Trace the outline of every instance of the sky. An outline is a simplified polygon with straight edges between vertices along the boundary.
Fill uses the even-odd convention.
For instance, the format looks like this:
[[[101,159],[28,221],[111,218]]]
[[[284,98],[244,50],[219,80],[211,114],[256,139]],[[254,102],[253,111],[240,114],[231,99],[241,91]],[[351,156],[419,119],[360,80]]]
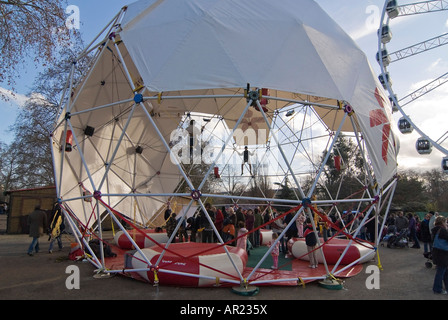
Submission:
[[[381,71],[375,57],[378,50],[377,30],[380,24],[380,16],[384,4],[384,0],[315,0],[348,34],[349,34],[366,54],[375,73],[379,75]],[[393,84],[393,88],[398,97],[408,94],[429,80],[437,77],[448,71],[448,45],[417,56],[394,63],[388,68]],[[393,35],[392,41],[388,45],[389,53],[442,34],[448,32],[448,18],[445,11],[431,14],[397,18],[391,21],[390,25]],[[448,103],[448,84],[410,104],[406,112],[426,134],[435,140],[439,137],[448,129],[447,122],[446,107]],[[123,6],[132,2],[120,0],[68,0],[68,4],[79,10],[79,30],[87,45],[119,11]],[[30,93],[33,81],[38,74],[39,68],[24,66],[21,76],[17,81],[17,92],[8,102],[0,101],[0,111],[3,120],[0,129],[0,141],[7,143],[12,139],[12,135],[6,131],[14,122],[17,112],[26,100],[26,95]],[[415,148],[415,143],[419,135],[415,132],[407,135],[399,134],[400,139],[399,168],[405,169],[428,170],[433,168],[440,169],[441,161],[444,155],[435,148],[430,155],[419,155]],[[0,91],[7,95],[9,94],[9,87],[0,85]],[[400,117],[401,113],[394,113],[395,126]],[[67,17],[76,13],[67,7]],[[400,5],[418,1],[399,1]]]

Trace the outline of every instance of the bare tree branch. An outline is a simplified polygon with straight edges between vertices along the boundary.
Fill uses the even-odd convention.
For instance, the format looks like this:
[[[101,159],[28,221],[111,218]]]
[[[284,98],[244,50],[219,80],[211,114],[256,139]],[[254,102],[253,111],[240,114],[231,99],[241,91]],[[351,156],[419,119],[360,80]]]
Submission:
[[[0,0],[0,45],[2,58],[0,61],[0,83],[5,83],[14,92],[16,83],[20,77],[18,70],[29,62],[34,63],[34,67],[44,66],[55,61],[56,54],[59,47],[69,45],[72,38],[75,32],[69,29],[65,26],[65,12],[66,0]],[[4,95],[0,95],[0,99],[8,100]]]

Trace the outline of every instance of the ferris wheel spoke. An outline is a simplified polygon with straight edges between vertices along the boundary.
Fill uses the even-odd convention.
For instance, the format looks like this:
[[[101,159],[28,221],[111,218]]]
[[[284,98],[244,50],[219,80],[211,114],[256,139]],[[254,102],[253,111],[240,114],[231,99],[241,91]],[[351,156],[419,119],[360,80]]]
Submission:
[[[444,142],[448,137],[448,131],[447,131],[435,142],[439,144],[440,144]]]
[[[398,6],[398,9],[400,13],[400,16],[406,16],[410,15],[427,13],[448,10],[448,0],[434,0],[430,1],[424,1],[412,4]]]
[[[391,63],[425,52],[439,47],[448,44],[448,33],[446,33],[441,35],[424,41],[402,49],[389,54]]]
[[[393,19],[397,17],[428,13],[446,10],[448,10],[448,0],[439,0],[423,1],[415,3],[402,5],[398,5],[396,0],[389,0],[387,6],[387,13],[389,18]]]
[[[419,98],[432,91],[436,89],[444,84],[448,82],[448,72],[441,76],[421,87],[409,94],[398,100],[400,106],[403,107]]]

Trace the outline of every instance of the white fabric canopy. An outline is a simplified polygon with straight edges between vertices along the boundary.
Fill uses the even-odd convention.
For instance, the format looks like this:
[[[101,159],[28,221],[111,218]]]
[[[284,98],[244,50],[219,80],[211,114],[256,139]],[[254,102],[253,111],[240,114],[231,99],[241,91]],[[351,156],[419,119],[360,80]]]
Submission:
[[[122,38],[148,89],[155,92],[232,88],[243,89],[246,83],[259,88],[269,88],[271,95],[294,98],[301,96],[309,101],[318,100],[336,104],[335,100],[346,101],[354,109],[360,128],[368,144],[369,153],[379,185],[383,185],[396,173],[396,156],[398,152],[398,140],[391,125],[391,109],[389,101],[372,71],[365,55],[348,35],[313,1],[281,0],[277,1],[259,0],[246,1],[232,0],[196,0],[192,1],[176,0],[166,1],[142,0],[130,5],[122,22]],[[335,115],[329,116],[327,110],[318,110],[330,128],[335,130],[340,121],[335,121]],[[216,113],[207,105],[197,111]],[[238,115],[242,109],[241,105],[231,110]],[[352,131],[351,125],[348,121],[343,130]],[[226,118],[225,110],[218,111]],[[271,110],[277,106],[268,105]]]
[[[278,98],[324,104],[335,107],[315,107],[316,113],[320,115],[330,130],[337,130],[345,111],[337,108],[339,102],[351,106],[354,111],[354,122],[366,141],[369,157],[378,183],[381,187],[395,175],[398,142],[391,125],[391,107],[364,54],[344,31],[313,0],[169,0],[141,0],[127,6],[116,34],[100,46],[91,69],[74,91],[72,97],[58,120],[59,125],[54,132],[54,160],[57,181],[62,199],[72,199],[80,196],[84,190],[99,191],[104,194],[117,194],[107,198],[107,203],[143,222],[169,200],[169,196],[139,197],[123,197],[127,194],[150,193],[173,193],[183,177],[171,159],[165,145],[170,143],[170,133],[177,128],[184,114],[190,112],[206,113],[222,117],[229,127],[233,128],[247,104],[246,98],[232,99],[227,96],[243,95],[248,83],[251,88],[267,88],[271,97],[265,111],[269,117],[285,104],[273,99]],[[239,126],[243,129],[269,129],[260,112],[251,107]],[[63,123],[67,113],[79,144],[71,153],[62,154],[61,149],[65,137]],[[86,223],[92,209],[90,203],[81,200],[70,204],[70,208]],[[139,105],[134,104],[133,98],[136,91],[147,97],[159,96],[159,100],[147,100]],[[94,136],[87,136],[84,131],[87,126],[95,128]],[[351,121],[346,121],[343,131],[354,131]],[[193,95],[216,96],[208,99],[184,97]],[[157,130],[148,119],[148,113],[156,124]]]

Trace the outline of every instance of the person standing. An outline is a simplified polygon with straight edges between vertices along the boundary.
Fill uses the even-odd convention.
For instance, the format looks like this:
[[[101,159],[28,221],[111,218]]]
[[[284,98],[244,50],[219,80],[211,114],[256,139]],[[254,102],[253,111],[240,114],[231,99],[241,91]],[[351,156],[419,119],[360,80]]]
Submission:
[[[254,247],[259,247],[260,245],[260,227],[263,223],[263,218],[260,212],[259,208],[255,208],[254,211],[254,228],[255,230],[253,235],[254,241]]]
[[[242,164],[241,165],[241,175],[243,175],[244,171],[244,165],[247,163],[249,167],[249,171],[251,176],[253,176],[251,168],[251,163],[249,157],[253,155],[253,153],[249,151],[247,146],[245,146],[245,148],[243,152],[243,160],[244,160]]]
[[[214,224],[215,218],[215,213],[212,209],[212,208],[211,204],[207,202],[204,206],[205,210],[205,211],[201,210],[200,213],[200,227],[203,229],[202,234],[202,242],[205,243],[213,243],[213,233],[214,235],[212,224]],[[209,216],[210,220],[208,219],[207,215]]]
[[[49,228],[49,238],[50,242],[49,247],[49,253],[52,253],[53,251],[54,242],[57,241],[59,249],[60,250],[62,250],[63,246],[62,240],[61,237],[62,234],[65,229],[64,218],[61,207],[58,203],[56,203],[51,222]]]
[[[275,270],[278,269],[279,248],[279,242],[277,242],[275,243],[275,241],[278,237],[279,236],[275,233],[273,233],[272,236],[272,241],[268,244],[272,247],[271,254],[273,261],[273,266],[270,268]],[[275,244],[274,246],[274,242]]]
[[[413,214],[409,212],[407,216],[409,221],[409,226],[408,226],[410,234],[410,238],[414,243],[414,245],[410,248],[415,248],[419,249],[420,248],[420,244],[417,235],[417,223],[415,218]]]
[[[429,227],[429,222],[432,215],[428,213],[425,216],[425,217],[421,223],[421,241],[423,242],[424,252],[424,253],[428,253],[432,252],[432,244],[431,231]]]
[[[399,211],[398,215],[395,220],[395,223],[396,231],[399,232],[403,229],[408,228],[409,224],[409,220],[405,217],[403,211]]]
[[[170,217],[166,223],[166,231],[168,238],[171,238],[177,225],[177,219],[176,221],[177,214],[174,212],[172,212]],[[174,236],[172,240],[172,244],[176,242],[176,236]]]
[[[438,216],[439,216],[438,212],[431,211],[429,212],[431,216],[430,218],[429,225],[430,230],[432,230],[433,229],[435,225],[435,221]]]
[[[437,247],[436,241],[434,241],[433,246],[432,260],[436,266],[436,273],[434,278],[433,287],[433,292],[436,294],[447,294],[448,282],[448,251],[443,250]],[[446,218],[442,216],[438,216],[435,221],[435,227],[431,230],[433,239],[435,239],[437,235],[439,238],[448,241],[448,234]],[[445,285],[445,289],[443,289],[443,285]]]
[[[249,232],[248,239],[253,246],[255,243],[254,237],[254,233],[252,232],[254,228],[255,218],[252,209],[248,209],[246,215],[246,228],[248,231]]]
[[[37,205],[32,213],[28,217],[29,232],[29,236],[33,238],[31,243],[28,249],[28,255],[33,256],[34,253],[38,253],[40,248],[39,247],[39,238],[44,234],[44,230],[46,230],[48,225],[47,224],[47,217],[45,211],[41,210],[40,205]]]
[[[248,231],[245,226],[245,223],[241,221],[239,221],[238,224],[237,243],[237,247],[238,247],[246,251],[247,247],[247,233]]]
[[[316,235],[311,224],[311,223],[310,219],[307,219],[307,226],[304,232],[305,241],[309,258],[310,263],[309,266],[311,268],[316,268],[318,267],[318,263],[316,250],[317,246],[317,240]]]
[[[298,236],[299,238],[303,238],[304,236],[304,232],[303,227],[306,220],[306,218],[304,212],[302,211],[299,215],[296,221],[296,224],[298,232]]]
[[[280,217],[277,216],[280,215],[276,212],[273,213],[275,214],[274,219],[275,219],[271,225],[271,228],[273,233],[277,233],[278,237],[282,233],[285,227],[285,225]],[[282,236],[279,241],[280,243],[280,252],[284,253],[285,255],[287,252],[287,247],[285,242],[285,238],[286,237]]]
[[[212,207],[212,211],[215,213],[215,217],[214,224],[216,229],[221,237],[222,237],[222,230],[224,226],[224,215],[221,210],[216,208],[217,207]],[[218,238],[216,234],[213,234],[214,238],[214,242],[218,242]]]

